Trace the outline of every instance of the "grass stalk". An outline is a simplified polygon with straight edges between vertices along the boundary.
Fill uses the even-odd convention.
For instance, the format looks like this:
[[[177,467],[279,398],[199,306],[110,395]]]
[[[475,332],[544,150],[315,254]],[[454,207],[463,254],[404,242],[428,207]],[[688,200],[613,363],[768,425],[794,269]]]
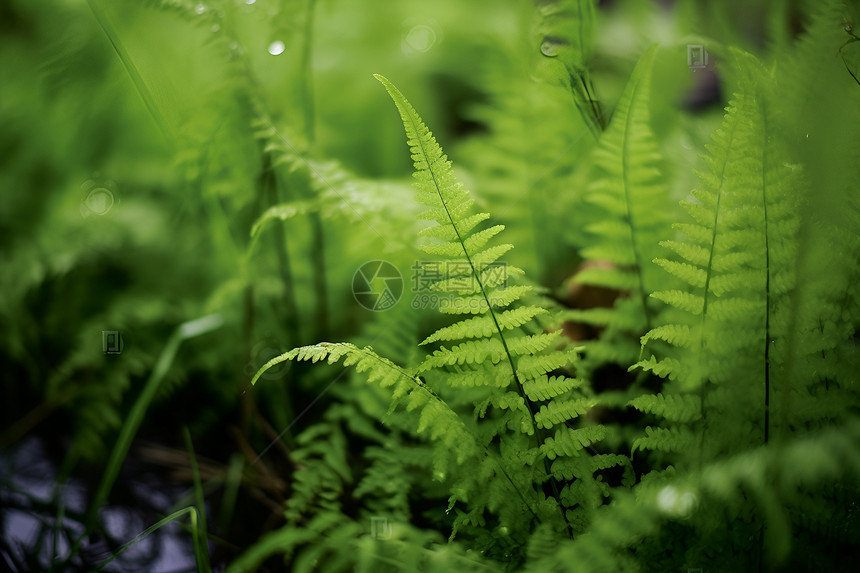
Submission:
[[[203,573],[212,569],[209,563],[208,548],[207,519],[206,515],[204,494],[190,432],[186,425],[183,429],[183,435],[188,455],[193,477],[195,504],[199,518],[196,525],[197,533],[195,537],[195,554],[197,557],[197,563],[198,573]]]
[[[118,475],[136,433],[150,404],[174,360],[180,346],[183,341],[211,331],[221,326],[222,322],[220,315],[211,315],[181,324],[167,342],[143,390],[133,406],[120,431],[119,436],[108,460],[105,471],[90,505],[85,522],[85,531],[74,547],[79,550],[81,541],[92,531],[96,523],[99,509],[105,503]]]
[[[94,572],[100,571],[116,558],[127,550],[133,545],[158,529],[188,514],[191,524],[191,532],[194,544],[195,557],[199,571],[208,573],[212,569],[207,566],[206,568],[201,568],[202,557],[200,553],[198,526],[198,515],[197,510],[194,506],[181,509],[165,517],[146,529],[123,545],[107,559],[92,570]]]

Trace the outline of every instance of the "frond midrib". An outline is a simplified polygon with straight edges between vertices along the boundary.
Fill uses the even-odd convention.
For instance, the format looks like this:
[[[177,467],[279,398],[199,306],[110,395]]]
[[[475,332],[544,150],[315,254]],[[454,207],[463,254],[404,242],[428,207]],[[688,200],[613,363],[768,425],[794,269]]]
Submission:
[[[512,356],[484,286],[477,271],[454,219],[453,218],[443,195],[431,162],[427,161],[429,173],[446,214],[461,246],[483,297],[486,303],[497,333],[500,338],[519,392],[525,398]],[[425,159],[430,158],[415,120],[414,114],[408,114],[413,130],[417,135],[416,140]],[[534,414],[528,400],[526,401],[534,424]]]
[[[628,170],[630,133],[633,128],[633,112],[637,94],[641,85],[642,79],[638,78],[632,90],[630,104],[627,111],[622,147],[622,176],[627,212],[627,221],[630,227],[630,239],[636,265],[637,280],[639,284],[639,293],[645,320],[645,331],[650,330],[651,326],[650,314],[647,306],[646,293],[643,275],[644,269],[637,239],[636,227],[634,222],[632,202],[630,190],[631,186]]]

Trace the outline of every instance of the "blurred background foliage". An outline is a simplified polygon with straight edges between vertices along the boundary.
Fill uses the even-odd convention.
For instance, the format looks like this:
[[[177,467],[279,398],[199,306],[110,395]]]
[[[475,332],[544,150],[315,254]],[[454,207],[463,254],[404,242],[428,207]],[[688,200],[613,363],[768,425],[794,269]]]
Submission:
[[[382,403],[371,391],[338,382],[319,398],[337,371],[294,365],[250,391],[249,378],[267,359],[291,347],[326,340],[376,340],[377,315],[358,306],[350,290],[354,272],[364,261],[383,258],[398,266],[409,288],[415,213],[401,126],[371,73],[383,73],[397,83],[427,121],[480,204],[509,227],[507,240],[517,245],[509,260],[554,294],[575,270],[591,208],[581,200],[590,172],[580,161],[595,145],[596,136],[560,78],[559,61],[547,52],[541,15],[553,6],[551,0],[524,1],[186,0],[4,0],[0,5],[0,386],[0,435],[7,491],[29,487],[13,479],[16,451],[38,439],[59,482],[75,473],[89,489],[96,483],[118,434],[176,325],[216,312],[224,319],[220,329],[183,342],[149,409],[118,484],[148,475],[157,483],[190,487],[191,475],[180,429],[186,425],[192,434],[216,515],[219,560],[228,561],[281,521],[300,431],[317,423],[336,425],[346,443],[346,466],[363,467],[388,455],[380,448],[363,461],[361,451],[379,437]],[[708,136],[719,123],[734,79],[717,67],[691,74],[686,61],[687,40],[707,38],[718,63],[723,45],[742,47],[769,61],[800,32],[814,0],[694,2],[599,2],[589,65],[596,98],[608,118],[641,52],[654,41],[662,42],[652,82],[652,122],[678,200],[688,194]],[[45,564],[37,545],[8,540],[9,513],[4,515],[4,552]],[[441,324],[430,308],[416,314],[413,340]],[[104,354],[101,331],[121,331],[124,345],[120,355]],[[119,486],[112,500],[120,507],[146,503]],[[57,494],[43,501],[49,514],[56,510]],[[32,503],[19,506],[20,514],[38,513]],[[44,534],[45,522],[39,520],[33,538]]]

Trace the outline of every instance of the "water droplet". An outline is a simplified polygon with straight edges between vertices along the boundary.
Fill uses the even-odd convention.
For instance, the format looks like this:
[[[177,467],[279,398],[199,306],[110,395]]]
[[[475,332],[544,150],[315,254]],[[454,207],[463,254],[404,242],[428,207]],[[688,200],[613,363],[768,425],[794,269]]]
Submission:
[[[202,4],[197,4],[199,5],[196,5],[194,11],[198,14],[202,14],[206,11],[206,6]]]
[[[540,49],[542,54],[548,57],[554,57],[558,56],[559,52],[559,44],[548,40],[542,43]]]
[[[268,52],[272,55],[276,56],[282,54],[285,50],[285,45],[282,41],[278,40],[271,43],[268,48]]]
[[[252,5],[257,1],[255,0],[245,0],[245,3],[248,5]]]
[[[215,24],[211,27],[211,31],[214,33],[218,32],[220,29],[220,25],[216,24]]]

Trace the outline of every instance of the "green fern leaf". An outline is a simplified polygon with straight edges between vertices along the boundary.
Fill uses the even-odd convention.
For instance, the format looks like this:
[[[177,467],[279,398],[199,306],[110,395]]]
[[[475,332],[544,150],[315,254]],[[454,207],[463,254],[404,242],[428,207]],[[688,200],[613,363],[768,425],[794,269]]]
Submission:
[[[578,311],[571,317],[578,321],[603,326],[599,343],[586,343],[587,371],[597,367],[602,361],[611,360],[627,365],[635,361],[637,349],[629,340],[648,331],[656,321],[656,310],[647,295],[666,283],[653,262],[657,255],[657,243],[667,232],[671,213],[668,189],[660,169],[661,159],[656,137],[650,126],[649,107],[650,77],[656,52],[656,45],[643,54],[622,95],[608,129],[603,135],[592,156],[595,169],[594,181],[588,189],[585,199],[598,208],[599,220],[586,226],[591,238],[581,251],[582,258],[600,261],[605,264],[591,266],[577,273],[573,280],[577,283],[619,290],[630,295],[618,299],[613,309],[593,309]]]
[[[540,446],[541,451],[551,460],[559,456],[573,456],[578,455],[581,450],[604,438],[606,434],[606,429],[602,426],[599,425],[595,426],[589,426],[577,429],[573,429],[566,427],[556,431],[554,437],[547,438],[544,444]]]
[[[461,339],[472,337],[490,337],[495,331],[495,324],[490,316],[482,316],[461,321],[448,327],[443,327],[425,339],[421,344],[423,345],[435,342]],[[499,328],[503,330],[510,330],[524,325],[539,315],[546,314],[548,310],[535,306],[523,306],[501,312],[496,317]]]
[[[420,410],[418,429],[419,433],[429,429],[430,437],[456,453],[458,464],[479,452],[474,438],[456,414],[418,379],[390,361],[376,354],[369,348],[360,348],[348,343],[322,343],[315,345],[296,348],[270,360],[252,378],[252,385],[270,368],[287,360],[319,362],[326,359],[330,365],[342,360],[344,366],[355,366],[358,373],[365,373],[368,382],[391,390],[391,410],[401,405],[408,411]]]
[[[579,398],[577,399],[564,401],[560,400],[553,401],[548,405],[542,406],[539,412],[535,414],[535,420],[539,427],[548,428],[553,426],[584,415],[596,404],[596,400],[588,398]]]
[[[664,396],[661,392],[656,395],[644,395],[631,400],[628,404],[641,412],[652,413],[674,422],[689,422],[700,418],[700,402],[698,396],[672,394]]]
[[[477,315],[438,330],[425,339],[424,344],[439,342],[459,342],[433,350],[413,371],[428,376],[441,369],[446,372],[444,378],[449,386],[482,388],[486,393],[475,403],[475,412],[485,444],[498,435],[500,451],[511,450],[504,458],[518,461],[505,472],[509,480],[519,473],[521,479],[531,481],[533,463],[543,460],[544,474],[553,479],[548,460],[560,456],[579,455],[580,450],[605,437],[605,429],[599,426],[576,429],[567,426],[571,420],[583,414],[594,403],[576,392],[581,383],[561,376],[547,376],[552,371],[568,367],[578,359],[576,350],[568,348],[560,330],[545,332],[543,327],[533,322],[547,311],[539,305],[524,305],[518,300],[532,289],[529,285],[507,285],[492,268],[513,247],[508,244],[492,245],[504,227],[497,225],[482,229],[478,226],[489,217],[471,214],[472,201],[454,175],[450,164],[433,136],[404,96],[385,78],[376,76],[391,96],[403,120],[414,164],[418,200],[430,208],[420,216],[432,222],[422,235],[437,242],[422,245],[425,252],[453,259],[446,265],[431,263],[443,275],[430,287],[436,292],[448,295],[440,308],[443,313]],[[527,505],[552,510],[553,504],[542,498],[524,505],[512,504],[503,481],[491,480],[491,488],[471,477],[460,487],[471,496],[472,511],[487,508],[515,527]],[[538,448],[528,447],[528,439],[538,430],[562,423],[565,428],[544,439],[538,432]],[[549,400],[537,415],[531,399],[539,396]],[[514,269],[505,278],[521,275],[522,271]],[[515,434],[502,432],[509,427]],[[553,520],[562,514],[556,511]]]
[[[645,436],[638,438],[633,442],[632,451],[634,454],[637,449],[647,449],[671,452],[681,452],[694,447],[698,444],[698,440],[695,434],[689,429],[677,427],[659,428],[648,426],[645,431]]]
[[[775,311],[783,306],[769,288],[774,266],[772,245],[793,244],[791,212],[784,204],[792,202],[794,188],[785,173],[785,163],[777,164],[772,156],[779,153],[767,131],[766,89],[770,76],[751,56],[735,51],[736,64],[742,78],[738,92],[733,96],[721,127],[714,134],[705,159],[707,169],[700,173],[701,187],[692,193],[694,199],[681,203],[694,222],[674,226],[684,232],[684,238],[661,242],[662,246],[673,253],[673,259],[658,259],[654,262],[693,288],[687,291],[669,290],[657,292],[652,296],[682,311],[679,323],[657,326],[640,339],[644,348],[659,340],[673,348],[665,358],[644,358],[635,366],[681,383],[672,397],[667,393],[635,398],[630,404],[640,410],[660,416],[672,424],[698,423],[698,435],[705,445],[690,449],[689,427],[670,425],[669,429],[647,429],[646,436],[635,441],[634,448],[661,449],[672,452],[697,451],[701,456],[734,451],[767,436],[766,384],[773,361],[768,349],[777,336]],[[707,409],[724,415],[710,417],[707,426],[703,423]],[[691,389],[699,389],[698,399],[686,394]]]
[[[547,377],[545,374],[536,378],[524,382],[524,390],[531,401],[540,401],[547,400],[566,393],[571,390],[578,387],[582,384],[582,380],[560,376]]]

